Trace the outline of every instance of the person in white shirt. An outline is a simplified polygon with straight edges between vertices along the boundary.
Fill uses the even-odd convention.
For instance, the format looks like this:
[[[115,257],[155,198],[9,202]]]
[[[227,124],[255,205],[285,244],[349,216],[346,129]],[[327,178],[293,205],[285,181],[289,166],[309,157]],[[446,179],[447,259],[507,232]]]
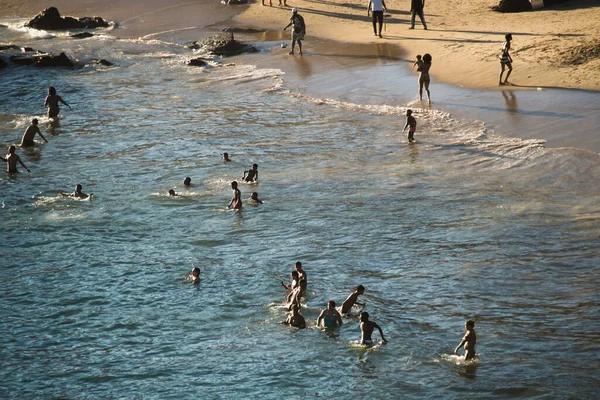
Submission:
[[[384,0],[369,0],[367,11],[367,14],[369,17],[371,9],[373,11],[372,16],[372,21],[374,33],[374,36],[382,37],[382,30],[384,14],[384,10],[387,11],[387,8]],[[377,21],[379,24],[379,29],[377,32]]]

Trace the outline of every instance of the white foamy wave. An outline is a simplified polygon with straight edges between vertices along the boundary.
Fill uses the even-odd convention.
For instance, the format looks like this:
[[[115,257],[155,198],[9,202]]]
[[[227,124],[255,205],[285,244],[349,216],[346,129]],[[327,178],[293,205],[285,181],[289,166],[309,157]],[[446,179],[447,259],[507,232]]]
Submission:
[[[230,82],[235,84],[244,83],[272,78],[280,78],[284,73],[279,69],[260,69],[253,65],[238,65],[231,63],[232,64],[219,65],[219,68],[214,68],[209,71],[211,72],[204,76],[204,79],[208,81]]]

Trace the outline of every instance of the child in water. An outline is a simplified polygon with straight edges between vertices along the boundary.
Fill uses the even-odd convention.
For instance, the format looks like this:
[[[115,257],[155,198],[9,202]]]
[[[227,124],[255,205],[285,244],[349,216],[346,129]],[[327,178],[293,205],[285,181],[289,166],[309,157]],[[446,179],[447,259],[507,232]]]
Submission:
[[[455,356],[457,354],[459,349],[464,346],[465,354],[465,360],[467,361],[473,359],[475,355],[475,351],[476,335],[474,328],[474,320],[469,320],[465,322],[466,332],[461,341],[454,351]]]
[[[228,206],[228,208],[232,208],[236,210],[241,210],[242,208],[242,204],[241,193],[239,189],[238,190],[238,185],[237,181],[233,181],[232,183],[231,181],[231,187],[233,191],[232,199],[231,200]]]
[[[243,181],[248,182],[257,182],[258,180],[258,164],[253,164],[252,168],[249,170],[244,172],[244,174],[242,178]]]
[[[417,123],[415,118],[412,115],[412,109],[411,111],[410,109],[406,111],[406,115],[407,117],[405,126],[402,131],[403,132],[405,131],[408,126],[409,128],[408,137],[408,142],[411,143],[415,141],[414,136],[414,131],[415,133]]]

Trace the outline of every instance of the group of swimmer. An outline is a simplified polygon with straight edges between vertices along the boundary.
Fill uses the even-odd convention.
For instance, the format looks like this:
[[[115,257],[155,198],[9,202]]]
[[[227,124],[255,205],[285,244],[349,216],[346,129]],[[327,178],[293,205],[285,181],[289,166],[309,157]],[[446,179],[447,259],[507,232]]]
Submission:
[[[326,308],[321,311],[316,321],[317,327],[323,327],[327,329],[336,329],[343,325],[342,316],[349,316],[353,307],[360,306],[359,323],[361,334],[360,345],[373,346],[372,334],[374,330],[378,330],[383,344],[387,342],[382,329],[377,323],[369,319],[369,313],[363,310],[367,305],[358,301],[359,297],[365,293],[364,285],[358,285],[337,310],[335,300],[329,300]],[[286,303],[289,313],[282,323],[298,329],[305,329],[307,326],[305,318],[300,311],[301,307],[301,301],[307,289],[307,274],[303,268],[302,264],[299,260],[295,264],[295,268],[291,273],[291,283],[287,284],[282,281],[280,285],[289,292],[286,298]],[[469,319],[465,324],[466,331],[461,341],[453,353],[457,355],[460,349],[464,347],[464,357],[466,361],[475,358],[476,333],[474,328],[475,322]],[[195,273],[200,274],[196,267],[189,278],[194,280]]]
[[[59,103],[63,103],[71,109],[71,106],[58,95],[54,87],[50,86],[48,90],[48,94],[44,102],[44,107],[48,108],[47,113],[48,118],[53,119],[57,118],[60,112]],[[30,124],[26,129],[22,137],[20,145],[21,148],[27,148],[34,147],[35,143],[34,138],[37,133],[47,144],[48,140],[42,134],[38,125],[39,122],[37,118],[33,118]],[[16,153],[16,146],[12,145],[9,148],[9,153],[4,157],[0,157],[0,160],[7,163],[7,172],[11,174],[18,172],[17,167],[17,163],[21,164],[22,167],[29,172],[31,172]]]

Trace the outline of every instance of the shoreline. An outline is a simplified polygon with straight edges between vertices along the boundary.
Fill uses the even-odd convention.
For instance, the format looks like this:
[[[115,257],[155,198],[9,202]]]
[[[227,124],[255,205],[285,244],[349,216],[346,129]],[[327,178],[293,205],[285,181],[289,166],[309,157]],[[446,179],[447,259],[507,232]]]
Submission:
[[[143,2],[139,0],[95,1],[61,0],[58,4],[43,0],[37,6],[26,0],[27,7],[15,7],[20,11],[15,16],[31,18],[47,6],[56,5],[62,15],[83,16],[98,16],[118,22],[119,27],[111,33],[119,37],[141,37],[150,33],[168,40],[193,40],[225,26],[263,29],[268,31],[250,36],[240,35],[243,41],[258,41],[267,50],[256,55],[239,56],[260,67],[278,68],[284,71],[290,86],[304,91],[315,97],[332,97],[342,101],[420,107],[415,100],[417,74],[409,68],[414,61],[415,46],[429,41],[388,40],[386,36],[395,34],[407,25],[400,22],[409,18],[408,12],[391,10],[395,23],[388,24],[383,40],[369,35],[372,26],[366,16],[366,6],[362,4],[347,5],[343,14],[334,1],[325,3],[299,0],[287,6],[299,4],[299,13],[314,7],[305,17],[308,30],[304,56],[290,56],[279,46],[289,42],[289,31],[281,32],[289,20],[290,8],[262,6],[258,3],[240,6],[227,6],[213,1],[181,2],[166,7],[158,0]],[[434,55],[432,71],[432,88],[433,107],[449,112],[457,118],[483,121],[491,129],[505,136],[524,139],[541,139],[546,141],[546,147],[573,147],[600,153],[600,140],[596,139],[595,127],[600,126],[600,115],[594,89],[553,87],[549,82],[547,86],[500,86],[483,84],[491,79],[483,67],[470,74],[449,67],[436,52],[424,46],[423,50]],[[436,32],[433,26],[443,15],[428,17],[426,8],[426,19],[431,29],[425,32],[419,25],[409,34],[417,36]],[[473,87],[442,79],[445,75],[468,76],[471,83],[478,83],[483,87]],[[475,47],[500,48],[502,41],[476,42]],[[491,63],[493,81],[498,78],[499,64],[494,54]],[[517,81],[520,66],[516,63],[514,75]],[[594,72],[600,86],[600,63],[598,70]],[[514,49],[518,51],[520,44],[516,35]],[[466,64],[457,62],[457,68],[464,68]],[[600,5],[593,12],[600,14]],[[586,106],[591,98],[592,109]],[[346,41],[336,41],[342,36]]]
[[[438,81],[476,89],[503,89],[497,84],[500,71],[499,55],[505,33],[512,33],[514,38],[511,52],[514,60],[511,78],[513,89],[550,88],[567,88],[600,91],[600,57],[579,65],[563,65],[569,51],[596,40],[600,35],[600,26],[596,23],[600,18],[600,4],[591,0],[581,0],[570,4],[521,13],[499,13],[489,8],[498,2],[493,0],[473,0],[469,2],[426,2],[425,15],[429,30],[424,30],[418,18],[413,30],[408,29],[410,22],[410,10],[396,8],[396,4],[389,4],[387,22],[383,38],[373,38],[371,21],[366,14],[366,3],[355,1],[351,3],[335,0],[324,2],[309,0],[294,0],[286,7],[271,7],[253,3],[233,18],[238,22],[248,26],[275,29],[281,29],[289,20],[289,10],[295,6],[304,17],[307,25],[307,42],[316,37],[350,43],[392,43],[401,46],[411,61],[418,54],[431,53],[437,66],[432,68],[431,75]]]

